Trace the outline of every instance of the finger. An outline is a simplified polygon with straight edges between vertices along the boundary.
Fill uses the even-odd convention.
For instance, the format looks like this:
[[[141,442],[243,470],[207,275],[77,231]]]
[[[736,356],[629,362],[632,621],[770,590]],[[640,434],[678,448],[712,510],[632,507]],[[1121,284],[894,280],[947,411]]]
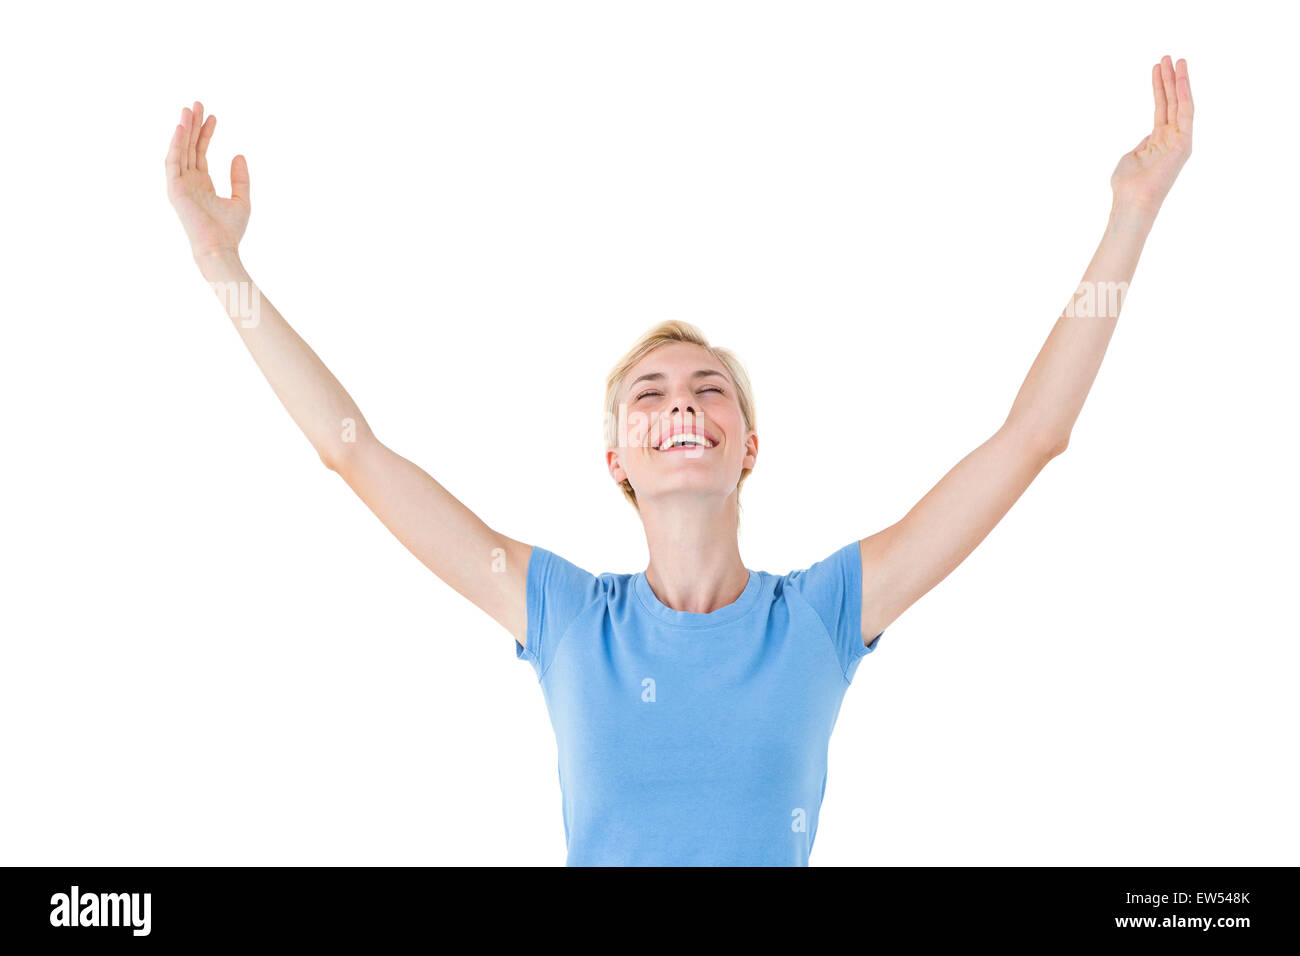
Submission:
[[[232,199],[248,202],[250,182],[246,159],[241,153],[232,158],[231,171]]]
[[[170,181],[180,178],[182,150],[181,146],[185,132],[183,126],[178,124],[175,128],[165,160],[166,179]]]
[[[1185,59],[1180,59],[1177,64],[1176,75],[1176,86],[1178,101],[1176,113],[1177,125],[1181,130],[1190,133],[1192,128],[1194,108],[1187,65]]]
[[[215,128],[216,119],[214,115],[209,115],[200,131],[196,147],[196,155],[199,170],[207,172],[206,152]]]
[[[1167,106],[1167,113],[1165,123],[1171,125],[1176,122],[1177,97],[1175,85],[1171,58],[1167,55],[1161,59],[1161,72]]]
[[[196,147],[203,120],[203,111],[201,102],[195,101],[188,148],[188,160],[191,168],[198,168]]]
[[[1154,102],[1154,125],[1157,129],[1167,121],[1167,108],[1165,100],[1164,87],[1161,72],[1161,66],[1158,62],[1152,69],[1152,78]]]
[[[192,120],[192,115],[188,107],[182,109],[181,125],[183,129],[183,135],[179,146],[181,154],[180,161],[182,175],[190,169],[188,146],[190,135],[190,128]]]

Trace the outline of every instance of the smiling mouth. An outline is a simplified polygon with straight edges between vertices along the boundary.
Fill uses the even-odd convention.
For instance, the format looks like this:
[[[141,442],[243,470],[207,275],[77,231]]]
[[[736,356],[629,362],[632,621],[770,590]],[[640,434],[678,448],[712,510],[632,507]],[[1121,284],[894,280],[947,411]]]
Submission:
[[[703,450],[712,449],[716,445],[702,433],[681,432],[666,440],[654,450],[664,453],[692,449]]]
[[[668,453],[692,450],[712,450],[712,446],[693,444],[678,444],[668,448],[658,448],[654,450],[660,453]]]

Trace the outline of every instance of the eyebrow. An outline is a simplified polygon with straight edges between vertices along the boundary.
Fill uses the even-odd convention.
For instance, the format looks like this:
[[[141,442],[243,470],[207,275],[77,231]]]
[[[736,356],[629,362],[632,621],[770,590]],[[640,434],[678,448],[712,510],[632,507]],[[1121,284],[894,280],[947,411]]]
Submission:
[[[661,380],[665,378],[664,374],[659,372],[645,374],[640,376],[629,385],[629,389],[633,388],[639,383],[645,380]],[[707,376],[718,376],[725,379],[728,377],[723,373],[716,370],[698,370],[693,372],[691,377],[694,379]]]

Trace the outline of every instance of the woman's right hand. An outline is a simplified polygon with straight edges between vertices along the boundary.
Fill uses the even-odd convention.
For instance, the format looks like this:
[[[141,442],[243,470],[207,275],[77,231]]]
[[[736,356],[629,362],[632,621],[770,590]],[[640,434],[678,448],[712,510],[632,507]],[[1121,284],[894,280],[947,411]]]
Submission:
[[[236,252],[250,216],[249,178],[246,160],[241,153],[232,159],[230,171],[232,194],[230,198],[218,197],[207,169],[206,151],[215,127],[215,116],[209,116],[204,123],[202,103],[195,101],[193,111],[184,107],[180,124],[176,127],[165,161],[168,197],[179,217],[191,244],[193,256],[197,261],[214,254]]]

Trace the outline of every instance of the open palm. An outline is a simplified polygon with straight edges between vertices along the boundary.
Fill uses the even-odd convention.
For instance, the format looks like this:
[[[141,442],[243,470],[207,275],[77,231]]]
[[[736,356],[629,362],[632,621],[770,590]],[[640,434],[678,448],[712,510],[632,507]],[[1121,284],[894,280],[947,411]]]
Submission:
[[[1136,147],[1121,158],[1111,177],[1111,185],[1116,199],[1146,208],[1159,208],[1192,149],[1193,105],[1186,61],[1180,58],[1175,66],[1166,55],[1153,69],[1152,77],[1155,112],[1153,130]]]
[[[168,196],[189,238],[195,258],[218,252],[235,251],[247,225],[250,213],[249,180],[246,160],[241,154],[233,157],[230,173],[232,192],[230,199],[217,196],[206,162],[206,151],[215,127],[215,114],[204,121],[202,104],[196,100],[193,111],[183,108],[181,122],[177,125],[165,161]]]

